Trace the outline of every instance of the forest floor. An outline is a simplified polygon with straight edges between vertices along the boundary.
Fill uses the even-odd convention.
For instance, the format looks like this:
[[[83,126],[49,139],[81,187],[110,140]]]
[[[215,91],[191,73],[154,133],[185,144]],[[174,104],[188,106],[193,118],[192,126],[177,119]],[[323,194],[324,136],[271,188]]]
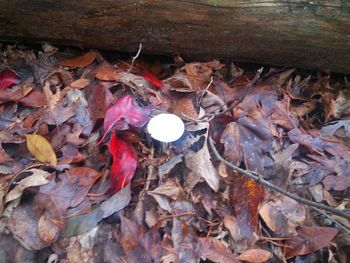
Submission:
[[[261,68],[237,63],[220,61],[186,62],[178,55],[173,58],[143,56],[141,47],[138,54],[123,54],[92,50],[83,51],[70,48],[57,48],[47,44],[37,47],[3,44],[0,55],[0,252],[1,262],[144,262],[217,262],[320,262],[349,263],[350,243],[350,84],[344,75],[294,69]],[[147,127],[149,120],[162,113],[172,113],[183,119],[185,130],[181,138],[173,142],[161,142],[156,139],[171,134],[173,128],[164,123],[154,135]]]

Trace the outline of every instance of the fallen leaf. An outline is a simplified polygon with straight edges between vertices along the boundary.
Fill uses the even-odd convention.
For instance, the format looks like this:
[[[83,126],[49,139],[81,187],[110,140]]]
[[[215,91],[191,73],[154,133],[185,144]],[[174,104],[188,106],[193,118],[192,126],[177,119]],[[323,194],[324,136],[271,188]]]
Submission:
[[[10,88],[4,89],[0,89],[0,104],[11,101],[16,102],[20,101],[22,99],[26,96],[31,92],[33,88],[29,86],[25,85],[17,85],[19,86],[14,86]]]
[[[26,136],[27,140],[27,147],[29,151],[33,154],[38,161],[45,162],[49,162],[52,166],[56,166],[57,164],[57,160],[56,155],[51,145],[50,144],[43,136],[34,134],[32,135],[28,135]]]
[[[114,67],[106,61],[104,61],[100,63],[94,71],[94,74],[97,79],[104,81],[115,81],[119,79],[120,75],[115,67]]]
[[[12,159],[6,152],[3,148],[0,142],[0,164],[10,162]],[[1,135],[0,133],[0,137],[1,139]]]
[[[20,99],[19,102],[25,105],[30,107],[39,108],[45,106],[46,104],[45,98],[42,92],[36,90],[32,90],[28,95]]]
[[[348,176],[336,176],[328,175],[322,182],[322,183],[327,191],[328,190],[332,189],[336,191],[343,191],[350,187],[350,177]]]
[[[100,173],[93,169],[88,167],[77,167],[66,170],[65,172],[67,176],[69,182],[77,187],[76,192],[76,194],[72,197],[70,206],[74,207],[80,204],[86,197],[90,189],[97,179],[101,177],[103,173]]]
[[[93,123],[94,125],[98,119],[100,119],[104,118],[107,110],[111,105],[112,104],[114,99],[113,95],[108,88],[109,86],[104,83],[99,83],[95,84],[95,83],[87,87],[86,93],[87,92],[88,109]]]
[[[284,95],[283,99],[276,102],[272,112],[271,117],[272,121],[276,124],[279,125],[287,130],[290,130],[298,127],[299,122],[295,115],[291,113],[290,104],[290,100],[289,96],[285,95]]]
[[[272,257],[272,253],[268,251],[261,249],[250,249],[244,252],[239,256],[236,258],[242,261],[246,261],[252,263],[261,263],[266,262]]]
[[[237,262],[238,263],[239,261],[229,248],[224,245],[221,241],[212,237],[208,237],[210,238],[200,238],[201,247],[199,252],[202,259],[206,260],[207,259],[216,263],[225,263],[229,262],[233,263]]]
[[[96,226],[102,219],[110,216],[114,213],[119,211],[128,205],[131,199],[130,184],[125,187],[110,197],[95,208],[89,213],[68,218],[66,224],[66,228],[63,234],[64,236],[69,237],[84,233],[85,232],[90,230]]]
[[[194,91],[199,90],[205,89],[210,81],[210,78],[213,72],[223,67],[223,63],[222,65],[219,61],[213,61],[202,63],[198,62],[192,63],[188,63],[185,65],[185,69],[188,77],[191,83],[192,88]]]
[[[285,254],[286,260],[296,256],[305,255],[315,252],[330,245],[330,243],[334,238],[337,235],[338,231],[336,228],[324,227],[320,227],[317,226],[313,227],[303,227],[297,231],[297,235],[286,241]]]
[[[121,225],[120,244],[123,250],[127,257],[127,262],[134,263],[142,262],[146,263],[159,262],[161,257],[160,236],[156,228],[151,228],[150,230],[146,231],[144,227],[138,225],[134,222],[125,217],[121,217]]]
[[[109,194],[113,194],[117,192],[121,189],[128,185],[130,181],[134,175],[137,167],[137,158],[131,147],[128,143],[117,137],[116,133],[115,131],[112,135],[110,142],[109,147],[110,152],[113,157],[113,162],[110,173],[111,179],[109,190],[106,192]]]
[[[240,174],[234,174],[234,182],[232,186],[231,193],[231,204],[236,214],[237,222],[240,227],[240,241],[248,242],[248,244],[253,244],[255,240],[255,236],[254,234],[257,229],[258,225],[258,208],[260,204],[264,199],[265,193],[263,186],[245,177]]]
[[[89,65],[90,64],[98,57],[98,53],[95,51],[90,51],[87,53],[83,54],[83,55],[68,59],[60,61],[59,63],[60,65],[72,68],[84,67]]]
[[[145,79],[156,87],[161,89],[166,90],[165,84],[155,76],[153,74],[149,73],[143,73],[142,75]]]
[[[217,193],[219,186],[219,177],[217,171],[213,165],[211,161],[211,157],[209,153],[207,142],[208,130],[210,124],[203,122],[196,125],[191,125],[187,126],[186,131],[199,132],[203,135],[192,138],[188,137],[186,142],[190,145],[184,156],[186,165],[191,171],[189,175],[186,180],[185,185],[186,190],[191,190],[197,183],[202,177],[206,181],[209,186]]]
[[[14,71],[7,69],[0,71],[0,89],[5,89],[11,87],[11,86],[19,84],[21,81],[21,80]]]
[[[320,153],[326,152],[331,154],[334,156],[340,156],[348,162],[350,162],[350,154],[347,146],[343,144],[340,140],[336,139],[335,137],[329,136],[325,138],[321,138],[319,131],[311,130],[306,132],[296,128],[288,132],[288,136],[290,140],[294,143],[298,143],[303,146],[311,153],[316,152]]]
[[[46,214],[43,214],[40,218],[38,224],[38,234],[41,240],[48,245],[52,244],[57,238],[60,230],[59,226],[53,223],[50,217],[49,219]]]
[[[172,179],[169,179],[167,180],[155,189],[152,191],[147,192],[150,193],[167,196],[168,197],[173,200],[177,200],[180,199],[185,196],[185,194],[181,186],[177,181]]]
[[[188,121],[195,120],[198,118],[198,114],[194,104],[193,99],[188,96],[176,100],[174,111],[173,113],[183,119]]]
[[[198,262],[200,257],[201,244],[198,237],[190,225],[185,221],[181,221],[174,217],[173,220],[173,224],[171,232],[172,239],[173,243],[177,256],[177,262]]]
[[[73,81],[70,85],[71,87],[79,89],[82,89],[86,87],[90,84],[90,80],[85,78],[80,78],[80,79]]]
[[[16,185],[6,196],[5,202],[9,202],[14,200],[22,196],[23,192],[26,188],[34,186],[38,186],[46,184],[50,181],[46,178],[51,174],[47,172],[42,170],[36,169],[31,169],[26,172],[30,172],[33,174],[24,178],[18,182],[17,181]]]
[[[138,105],[132,95],[127,95],[122,97],[111,107],[107,111],[105,116],[104,123],[103,128],[104,126],[105,133],[101,140],[102,141],[108,132],[113,128],[119,130],[125,130],[129,128],[129,124],[136,127],[142,127],[147,123],[149,115],[151,111],[151,107],[142,107]]]
[[[34,211],[31,203],[27,203],[16,208],[8,221],[7,227],[11,232],[16,240],[18,240],[22,245],[24,247],[29,250],[39,250],[49,245],[42,241],[38,234],[37,230],[38,222],[38,218]]]
[[[262,204],[259,209],[259,214],[268,227],[276,234],[287,235],[291,233],[296,233],[296,228],[304,223],[306,218],[306,214],[305,207],[294,200],[290,198],[283,196],[278,195],[273,197],[274,200],[270,200]]]

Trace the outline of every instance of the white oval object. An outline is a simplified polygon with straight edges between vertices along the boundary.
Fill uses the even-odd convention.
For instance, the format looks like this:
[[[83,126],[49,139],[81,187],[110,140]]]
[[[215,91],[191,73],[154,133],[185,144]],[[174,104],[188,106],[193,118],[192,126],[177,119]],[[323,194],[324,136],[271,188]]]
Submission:
[[[183,121],[177,116],[173,114],[166,113],[162,113],[154,117],[150,120],[148,124],[147,129],[152,138],[162,142],[173,142],[177,140],[183,135],[185,128]]]

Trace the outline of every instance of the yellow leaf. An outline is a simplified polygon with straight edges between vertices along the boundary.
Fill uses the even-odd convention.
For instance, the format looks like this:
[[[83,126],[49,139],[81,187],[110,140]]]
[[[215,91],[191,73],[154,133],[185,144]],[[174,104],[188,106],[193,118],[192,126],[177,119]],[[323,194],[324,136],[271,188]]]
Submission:
[[[56,166],[57,164],[57,159],[54,151],[51,145],[50,144],[43,136],[33,134],[35,135],[27,135],[27,147],[30,152],[34,155],[36,159],[42,162],[49,162],[52,166]]]

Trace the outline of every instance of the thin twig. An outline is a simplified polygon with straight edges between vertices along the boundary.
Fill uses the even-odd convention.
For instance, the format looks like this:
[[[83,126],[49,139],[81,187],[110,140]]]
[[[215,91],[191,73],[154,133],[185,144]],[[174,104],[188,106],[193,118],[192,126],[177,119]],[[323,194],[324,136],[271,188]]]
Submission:
[[[259,78],[261,74],[262,73],[264,68],[263,67],[259,69],[258,69],[254,77],[247,85],[244,89],[244,93],[236,102],[232,102],[232,104],[225,110],[216,114],[215,113],[215,117],[220,116],[226,113],[231,111],[234,108],[240,103],[242,102],[245,97],[250,91],[252,87],[256,82]]]
[[[151,164],[148,166],[147,173],[147,177],[144,189],[146,190],[144,191],[148,191],[148,190],[150,186],[150,184],[152,180],[154,168],[154,166],[155,165]],[[150,154],[149,159],[151,159],[151,161],[154,157],[154,150],[155,150],[153,145],[152,145]]]
[[[245,86],[244,90],[244,94],[237,100],[232,102],[230,106],[226,109],[218,113],[206,114],[200,118],[196,120],[190,122],[190,124],[195,123],[211,121],[213,119],[219,116],[221,116],[229,112],[234,108],[240,103],[242,102],[245,97],[250,91],[252,87],[256,82],[259,78],[264,69],[263,67],[259,69],[258,69],[253,79]],[[212,81],[212,78],[210,83],[208,87],[207,88],[211,85]]]
[[[336,220],[326,213],[320,209],[319,209],[315,207],[311,207],[315,210],[324,216],[331,221],[340,228],[344,230],[347,234],[350,234],[350,229],[344,225],[340,222]]]
[[[225,164],[229,167],[247,177],[255,181],[272,190],[282,194],[299,202],[309,206],[321,209],[328,212],[350,220],[350,215],[338,209],[309,200],[305,199],[301,197],[291,193],[271,183],[262,178],[262,176],[250,171],[241,168],[224,159],[218,152],[211,137],[209,137],[209,144],[216,158]]]
[[[136,60],[139,56],[141,52],[142,48],[142,43],[140,42],[138,51],[137,52],[135,56],[133,58],[132,56],[132,61],[129,69],[128,72],[131,72],[133,68],[134,64]]]

